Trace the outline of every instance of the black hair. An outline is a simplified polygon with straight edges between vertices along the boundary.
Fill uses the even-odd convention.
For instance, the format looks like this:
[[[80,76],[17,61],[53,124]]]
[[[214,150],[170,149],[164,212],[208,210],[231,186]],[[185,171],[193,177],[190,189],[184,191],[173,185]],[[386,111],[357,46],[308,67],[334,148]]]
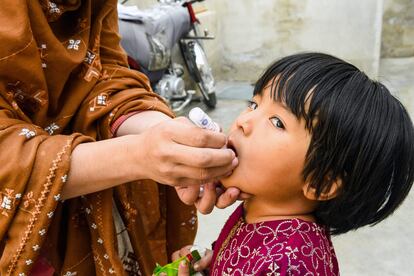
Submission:
[[[342,183],[337,196],[330,200],[320,201],[314,213],[317,221],[329,227],[332,234],[340,234],[363,226],[376,224],[391,214],[407,196],[414,180],[414,130],[413,125],[405,108],[388,90],[384,85],[369,78],[355,66],[335,57],[320,53],[304,53],[285,57],[271,65],[258,80],[254,89],[254,95],[261,94],[266,86],[271,85],[271,96],[273,100],[283,102],[297,118],[305,120],[306,127],[312,136],[306,156],[303,177],[316,191],[317,196],[330,189],[336,179],[340,179]]]

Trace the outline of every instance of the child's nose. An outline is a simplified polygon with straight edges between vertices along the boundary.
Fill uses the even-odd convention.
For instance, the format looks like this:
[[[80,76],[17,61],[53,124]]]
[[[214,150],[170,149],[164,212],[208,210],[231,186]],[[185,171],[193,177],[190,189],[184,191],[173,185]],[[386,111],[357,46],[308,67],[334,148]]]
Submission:
[[[245,135],[249,135],[252,132],[253,128],[252,112],[247,112],[249,113],[242,114],[237,118],[236,123],[236,127],[241,129]]]

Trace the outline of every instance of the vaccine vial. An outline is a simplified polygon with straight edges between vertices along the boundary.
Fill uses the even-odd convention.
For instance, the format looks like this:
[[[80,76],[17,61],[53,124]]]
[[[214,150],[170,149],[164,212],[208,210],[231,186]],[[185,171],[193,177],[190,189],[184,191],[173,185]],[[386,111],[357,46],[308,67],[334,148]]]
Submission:
[[[218,124],[213,121],[201,108],[197,107],[194,108],[189,111],[189,117],[192,122],[196,125],[201,128],[206,129],[217,132],[220,132],[220,128]],[[199,194],[199,198],[203,197],[204,191],[204,185],[201,185],[200,188]]]
[[[199,127],[205,129],[212,130],[210,131],[220,132],[220,128],[218,124],[213,121],[201,108],[197,107],[194,108],[189,111],[189,117],[191,121]]]

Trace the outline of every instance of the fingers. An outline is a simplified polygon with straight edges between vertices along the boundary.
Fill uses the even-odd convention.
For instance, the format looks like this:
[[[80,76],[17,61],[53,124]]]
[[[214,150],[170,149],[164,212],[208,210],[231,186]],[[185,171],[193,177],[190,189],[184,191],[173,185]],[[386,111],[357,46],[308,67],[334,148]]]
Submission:
[[[204,185],[204,191],[203,196],[196,201],[195,205],[198,211],[203,214],[208,214],[212,212],[214,208],[216,201],[217,196],[216,195],[216,185],[213,183],[208,183]]]
[[[179,265],[178,274],[178,276],[186,276],[190,275],[190,272],[188,263],[185,261],[181,261]]]
[[[188,119],[184,117],[180,117],[173,120],[176,123],[172,138],[177,143],[194,147],[213,148],[221,148],[226,144],[227,140],[226,136],[222,133],[215,132],[203,129],[196,126]]]
[[[204,148],[179,144],[175,144],[175,146],[170,149],[169,154],[174,158],[177,163],[186,165],[190,165],[194,167],[203,168],[208,168],[212,167],[225,166],[231,164],[236,157],[234,152],[230,149],[224,149]]]
[[[238,164],[238,160],[235,158],[231,163],[225,166],[208,168],[205,169],[194,167],[183,165],[176,165],[173,170],[172,174],[178,177],[184,177],[197,181],[196,184],[201,184],[209,182],[214,182],[215,180],[223,177],[233,170]],[[189,183],[181,183],[185,185]]]
[[[190,185],[192,186],[182,187],[176,187],[176,191],[178,196],[183,203],[189,205],[193,205],[197,200],[199,196],[200,188],[200,186],[198,185]]]
[[[199,271],[201,271],[209,268],[212,260],[213,252],[212,250],[208,250],[207,248],[205,255],[198,261],[193,265],[194,270]]]
[[[172,255],[172,260],[174,261],[182,257],[183,256],[185,256],[191,253],[190,249],[191,249],[193,245],[189,245],[185,246],[179,250],[175,251]]]
[[[237,200],[240,193],[240,190],[236,188],[232,187],[230,187],[224,191],[224,193],[219,196],[216,203],[216,207],[223,209],[231,205]]]

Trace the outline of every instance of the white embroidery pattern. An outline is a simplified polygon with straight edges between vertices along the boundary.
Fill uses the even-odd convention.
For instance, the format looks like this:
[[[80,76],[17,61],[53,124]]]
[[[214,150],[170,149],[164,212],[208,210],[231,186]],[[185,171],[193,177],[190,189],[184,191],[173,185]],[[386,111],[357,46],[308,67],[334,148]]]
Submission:
[[[7,196],[3,196],[3,199],[1,203],[0,207],[4,209],[10,210],[12,209],[11,206],[12,202],[10,198]]]
[[[51,2],[49,2],[49,12],[52,13],[59,13],[61,12],[57,5],[55,3]]]
[[[81,42],[81,40],[69,39],[69,46],[68,44],[67,49],[71,50],[75,50],[77,51],[79,50],[79,46]]]
[[[74,272],[68,271],[62,276],[72,276],[77,275],[77,272]]]
[[[44,129],[46,131],[50,134],[48,135],[53,135],[55,131],[59,129],[60,128],[56,123],[52,123]]]
[[[35,136],[36,134],[35,132],[30,130],[26,128],[23,128],[20,133],[19,136],[24,136],[28,139],[29,139]]]
[[[42,68],[47,68],[46,58],[48,55],[47,53],[46,55],[47,45],[43,43],[42,45],[41,43],[41,46],[39,50],[40,54],[40,58],[42,62]]]
[[[106,106],[107,104],[107,96],[105,95],[98,95],[97,98],[97,104],[99,105]]]
[[[312,275],[316,271],[324,271],[324,275],[335,275],[333,261],[335,254],[331,245],[325,234],[323,228],[315,224],[296,219],[283,221],[274,228],[265,222],[263,223],[249,224],[242,222],[238,228],[234,230],[233,235],[227,243],[221,246],[224,246],[217,256],[214,266],[214,270],[211,275],[217,276],[222,275],[257,275],[265,271],[268,275],[280,275],[280,271],[279,262],[285,263],[287,259],[286,275]],[[288,243],[286,243],[292,239],[299,241],[296,247]],[[308,263],[303,262],[303,257],[311,261],[311,267],[307,267]],[[314,236],[320,237],[319,241],[315,241]]]
[[[96,56],[97,55],[92,52],[88,50],[85,58],[84,61],[85,62],[90,65],[92,64]]]

